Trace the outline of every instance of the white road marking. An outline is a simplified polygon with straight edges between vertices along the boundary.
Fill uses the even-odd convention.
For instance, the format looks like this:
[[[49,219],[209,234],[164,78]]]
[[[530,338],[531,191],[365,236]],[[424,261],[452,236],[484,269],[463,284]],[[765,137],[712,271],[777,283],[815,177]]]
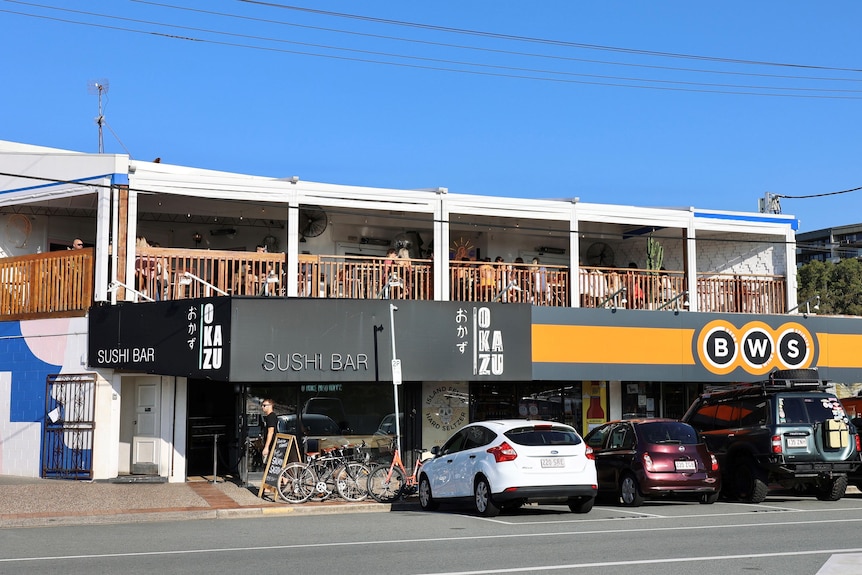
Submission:
[[[484,518],[473,515],[458,515],[465,518],[476,519],[505,525],[524,526],[530,526],[548,524],[583,523],[591,523],[611,521],[615,522],[648,518],[673,520],[718,517],[748,516],[758,513],[756,509],[746,512],[731,512],[684,515],[669,515],[647,514],[643,517],[639,516],[627,518],[623,517],[613,517],[589,519],[582,517],[567,519],[554,519],[535,521],[519,521],[496,518]],[[813,509],[779,508],[774,508],[760,515],[770,514],[793,513],[816,513],[823,514],[822,510]],[[848,508],[830,508],[828,513],[843,512],[858,512],[860,508]],[[611,512],[629,512],[622,509],[612,508],[593,508]],[[731,504],[716,504],[715,507]]]
[[[862,551],[862,549],[824,549],[806,551],[788,552],[740,554],[734,555],[673,558],[649,560],[614,561],[557,565],[502,569],[468,571],[427,573],[421,575],[483,575],[503,573],[524,573],[540,571],[611,567],[618,566],[635,566],[655,564],[664,564],[694,562],[724,561],[738,559],[745,559],[802,556],[828,554],[835,556],[840,556],[848,552],[855,552]],[[842,575],[855,575],[861,571],[835,571],[834,573]],[[817,575],[825,575],[821,569]],[[827,572],[828,575],[834,572]]]
[[[833,555],[815,575],[862,575],[862,554],[854,553],[845,553],[847,554]]]
[[[335,542],[315,542],[296,544],[223,548],[212,548],[181,550],[67,555],[55,556],[34,556],[14,558],[0,558],[0,565],[20,562],[53,561],[64,561],[80,559],[138,557],[165,555],[193,555],[205,553],[227,553],[239,551],[260,551],[300,549],[311,548],[315,549],[360,546],[391,545],[401,544],[411,545],[434,542],[455,542],[558,537],[574,537],[581,538],[593,535],[616,535],[663,531],[721,530],[751,527],[760,530],[772,527],[797,526],[797,521],[769,523],[747,523],[724,525],[650,527],[634,529],[608,529],[592,531],[576,531],[443,537],[411,539],[374,540]],[[768,554],[762,556],[781,556],[786,555],[822,553],[862,552],[861,548],[857,549],[823,550],[817,551]],[[853,519],[828,519],[806,522],[812,526],[843,523],[861,523],[862,517]],[[739,555],[739,557],[757,557],[762,555]],[[691,559],[676,559],[667,561],[687,561]],[[629,563],[606,563],[609,565]]]

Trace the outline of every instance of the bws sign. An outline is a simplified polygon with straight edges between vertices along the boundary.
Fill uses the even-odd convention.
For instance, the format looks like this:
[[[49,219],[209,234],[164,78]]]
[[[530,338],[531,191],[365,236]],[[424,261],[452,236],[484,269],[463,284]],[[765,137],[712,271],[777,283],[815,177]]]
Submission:
[[[815,358],[814,339],[809,331],[799,323],[789,322],[774,328],[760,321],[749,322],[738,328],[728,321],[716,320],[706,324],[698,334],[696,345],[696,354],[703,366],[709,371],[717,375],[726,375],[738,367],[753,375],[763,375],[774,369],[799,369],[811,367]]]

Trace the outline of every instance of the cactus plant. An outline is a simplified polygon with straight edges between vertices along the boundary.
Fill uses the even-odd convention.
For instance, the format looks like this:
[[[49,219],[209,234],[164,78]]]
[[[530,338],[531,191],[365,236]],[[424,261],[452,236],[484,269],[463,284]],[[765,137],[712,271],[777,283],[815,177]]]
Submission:
[[[647,239],[647,268],[651,270],[657,270],[661,269],[663,261],[663,246],[657,241],[653,237],[651,232]]]

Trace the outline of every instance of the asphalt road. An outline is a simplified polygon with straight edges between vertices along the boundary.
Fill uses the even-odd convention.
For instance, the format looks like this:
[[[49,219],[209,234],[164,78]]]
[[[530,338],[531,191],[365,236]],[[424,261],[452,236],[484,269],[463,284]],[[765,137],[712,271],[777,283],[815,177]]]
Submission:
[[[862,495],[851,495],[838,502],[821,502],[812,498],[771,496],[760,506],[721,502],[711,505],[682,502],[650,502],[637,509],[598,505],[588,514],[577,516],[564,507],[532,506],[492,519],[477,518],[463,509],[444,506],[439,512],[395,511],[388,513],[276,517],[41,528],[12,528],[0,530],[0,573],[79,575],[97,573],[147,574],[160,573],[207,574],[269,573],[377,575],[392,574],[563,573],[654,574],[729,573],[849,575],[862,574]]]

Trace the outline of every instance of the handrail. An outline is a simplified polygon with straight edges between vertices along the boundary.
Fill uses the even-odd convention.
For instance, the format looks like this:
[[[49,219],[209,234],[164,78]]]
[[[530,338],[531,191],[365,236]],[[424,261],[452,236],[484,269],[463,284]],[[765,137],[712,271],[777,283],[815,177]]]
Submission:
[[[124,280],[127,287],[146,298],[157,301],[229,295],[286,297],[291,292],[300,297],[359,299],[377,298],[435,300],[433,261],[425,259],[391,259],[375,256],[300,254],[297,276],[288,278],[286,254],[152,247],[138,248],[131,263],[132,275]],[[602,308],[612,301],[620,308],[653,310],[664,309],[687,290],[687,279],[682,271],[582,266],[575,286],[569,268],[555,265],[452,261],[445,282],[449,284],[449,301],[522,303],[548,307],[571,307],[571,297],[579,297],[580,307]],[[7,319],[84,315],[93,300],[94,251],[90,249],[0,258],[0,318]],[[786,313],[786,278],[779,276],[697,273],[697,294],[689,294],[693,309],[708,312],[752,313]],[[295,292],[287,288],[295,281]]]
[[[94,249],[90,248],[70,250],[20,256],[0,258],[0,320],[34,319],[56,317],[84,316],[93,302]]]

